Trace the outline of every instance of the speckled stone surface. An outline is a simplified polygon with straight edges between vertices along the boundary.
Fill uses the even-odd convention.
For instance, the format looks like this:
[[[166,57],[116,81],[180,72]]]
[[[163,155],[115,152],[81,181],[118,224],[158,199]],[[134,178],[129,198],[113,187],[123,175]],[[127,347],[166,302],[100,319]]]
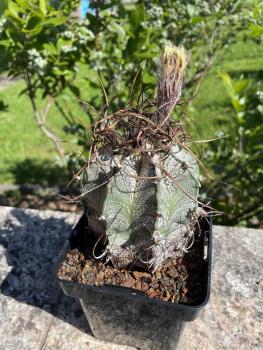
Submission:
[[[192,350],[217,350],[222,349],[245,350],[263,349],[263,230],[258,230],[217,226],[214,229],[214,240],[212,286],[211,300],[202,315],[199,319],[189,324],[185,329],[181,344],[181,350],[191,349]]]
[[[72,227],[79,217],[73,214],[50,211],[24,210],[4,207],[0,208],[0,350],[35,350],[39,349],[52,350],[131,350],[136,348],[127,347],[103,342],[94,338],[77,300],[64,295],[57,284],[50,277],[52,273],[53,262],[62,246]],[[213,236],[213,268],[211,301],[199,318],[195,321],[186,325],[179,348],[181,350],[219,350],[223,349],[242,350],[263,349],[263,230],[232,228],[215,226]]]

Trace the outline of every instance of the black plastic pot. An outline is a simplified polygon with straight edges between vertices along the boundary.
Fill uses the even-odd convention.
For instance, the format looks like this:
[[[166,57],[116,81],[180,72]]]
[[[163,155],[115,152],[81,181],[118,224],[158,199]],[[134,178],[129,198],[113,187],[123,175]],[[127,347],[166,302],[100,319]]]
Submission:
[[[80,220],[73,230],[69,239],[65,244],[58,258],[55,269],[55,275],[65,294],[74,297],[79,298],[85,314],[95,337],[102,340],[119,344],[132,346],[141,350],[176,350],[185,323],[194,320],[209,301],[210,294],[212,239],[212,222],[202,222],[202,230],[201,237],[204,243],[203,275],[201,276],[205,290],[203,294],[204,298],[200,304],[195,306],[180,304],[176,304],[146,297],[140,291],[124,287],[114,286],[106,285],[108,286],[97,287],[59,279],[57,275],[60,266],[68,250],[73,249],[82,244],[85,236],[85,216],[82,216]]]

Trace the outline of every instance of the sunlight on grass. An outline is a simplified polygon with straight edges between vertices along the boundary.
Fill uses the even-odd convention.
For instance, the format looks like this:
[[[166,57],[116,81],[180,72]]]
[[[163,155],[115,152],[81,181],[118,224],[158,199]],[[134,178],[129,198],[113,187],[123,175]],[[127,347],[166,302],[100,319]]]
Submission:
[[[18,96],[24,87],[24,83],[20,81],[0,90],[0,100],[5,104],[5,108],[0,111],[0,139],[1,145],[0,174],[0,183],[14,182],[14,176],[9,170],[18,163],[22,162],[27,159],[32,159],[38,161],[45,161],[52,164],[56,163],[56,153],[52,144],[41,132],[38,128],[34,119],[29,99],[26,95]],[[47,123],[59,136],[61,140],[65,141],[64,145],[67,152],[71,152],[77,140],[73,136],[66,133],[63,128],[68,124],[56,108],[52,107],[49,114]],[[75,101],[74,97],[69,95],[69,102],[72,114],[76,116],[82,120],[84,124],[87,123],[85,116]]]

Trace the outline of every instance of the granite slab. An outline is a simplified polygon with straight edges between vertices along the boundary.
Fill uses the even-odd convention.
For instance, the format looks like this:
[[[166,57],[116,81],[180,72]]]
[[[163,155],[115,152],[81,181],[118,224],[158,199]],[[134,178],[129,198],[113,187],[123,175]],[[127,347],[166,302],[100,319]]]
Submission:
[[[50,280],[53,266],[53,262],[72,228],[79,218],[77,214],[50,211],[24,210],[0,206],[0,350],[34,350],[38,349],[53,350],[131,350],[136,348],[126,347],[100,341],[94,338],[78,301],[63,294],[56,282]],[[213,272],[211,301],[199,318],[195,321],[186,325],[180,345],[180,350],[219,350],[224,349],[239,350],[263,349],[263,230],[215,226],[213,234]]]

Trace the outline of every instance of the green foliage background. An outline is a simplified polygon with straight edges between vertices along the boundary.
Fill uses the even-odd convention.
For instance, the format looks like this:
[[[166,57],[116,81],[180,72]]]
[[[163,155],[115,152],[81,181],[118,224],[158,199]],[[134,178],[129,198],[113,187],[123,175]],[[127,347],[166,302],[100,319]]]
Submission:
[[[32,120],[32,105],[41,114],[47,105],[48,101],[52,102],[45,125],[56,133],[59,139],[66,140],[62,145],[65,150],[65,158],[58,160],[55,166],[68,167],[74,160],[73,153],[84,159],[88,153],[89,125],[102,113],[105,102],[97,72],[99,72],[109,99],[111,110],[126,104],[129,99],[134,106],[142,89],[149,98],[154,96],[156,81],[156,61],[164,45],[184,45],[191,55],[182,99],[186,99],[194,94],[200,80],[204,76],[196,97],[176,110],[175,117],[182,120],[195,140],[222,138],[213,142],[197,143],[199,155],[214,180],[204,175],[205,200],[212,200],[213,206],[226,213],[216,219],[218,223],[260,227],[262,220],[262,153],[262,68],[263,4],[259,1],[203,1],[199,0],[127,1],[114,0],[106,2],[91,1],[91,10],[84,21],[70,16],[78,5],[78,1],[18,0],[6,0],[1,2],[0,9],[2,16],[0,22],[0,62],[2,74],[23,79],[0,92],[2,151],[0,166],[1,181],[20,181],[10,169],[17,169],[17,162],[29,158],[43,161],[45,165],[55,159],[52,145],[48,139],[44,139]],[[133,85],[135,75],[137,79]]]

